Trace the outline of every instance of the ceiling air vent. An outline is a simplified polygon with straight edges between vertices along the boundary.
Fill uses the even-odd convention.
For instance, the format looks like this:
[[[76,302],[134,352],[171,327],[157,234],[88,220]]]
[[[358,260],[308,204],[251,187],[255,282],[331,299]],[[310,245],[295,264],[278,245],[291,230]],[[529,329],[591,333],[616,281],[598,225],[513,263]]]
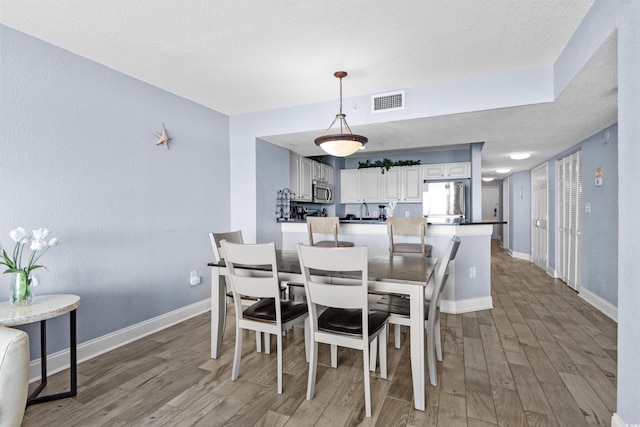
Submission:
[[[383,112],[398,110],[402,110],[405,108],[404,103],[404,91],[397,91],[395,92],[391,92],[375,95],[372,96],[372,113]]]

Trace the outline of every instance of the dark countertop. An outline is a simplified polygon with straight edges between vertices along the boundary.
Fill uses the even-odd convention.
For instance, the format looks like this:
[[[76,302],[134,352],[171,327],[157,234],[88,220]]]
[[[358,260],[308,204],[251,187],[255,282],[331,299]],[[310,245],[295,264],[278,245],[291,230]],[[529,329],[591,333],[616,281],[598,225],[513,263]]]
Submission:
[[[507,224],[506,221],[491,220],[473,221],[469,221],[463,222],[456,220],[457,221],[445,222],[440,222],[436,223],[428,222],[429,225],[484,225]],[[340,223],[350,224],[386,224],[386,221],[375,218],[352,219],[348,219],[340,218]],[[306,223],[306,220],[285,220],[277,219],[277,222],[286,223]]]

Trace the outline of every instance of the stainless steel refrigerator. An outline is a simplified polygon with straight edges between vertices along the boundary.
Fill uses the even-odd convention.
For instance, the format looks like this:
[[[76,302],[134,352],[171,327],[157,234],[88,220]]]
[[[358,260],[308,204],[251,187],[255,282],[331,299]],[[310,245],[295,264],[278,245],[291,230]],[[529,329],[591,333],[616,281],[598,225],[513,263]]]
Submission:
[[[429,222],[436,223],[442,223],[464,221],[465,217],[465,183],[461,181],[437,182],[427,182],[423,182],[422,203],[422,210],[423,216],[427,216]]]

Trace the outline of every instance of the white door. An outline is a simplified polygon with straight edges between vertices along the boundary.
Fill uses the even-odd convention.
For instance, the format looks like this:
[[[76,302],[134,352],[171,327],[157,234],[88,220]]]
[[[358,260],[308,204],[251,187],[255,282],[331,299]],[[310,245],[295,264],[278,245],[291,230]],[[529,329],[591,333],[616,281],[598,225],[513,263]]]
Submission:
[[[580,276],[581,266],[581,238],[582,216],[582,189],[581,150],[561,159],[558,163],[558,277],[573,289],[579,290],[581,280]]]
[[[509,212],[509,179],[505,178],[503,181],[503,216],[503,220],[508,223],[502,226],[503,232],[502,248],[509,249],[509,227],[510,223]]]
[[[531,171],[531,184],[532,190],[531,213],[531,252],[532,260],[537,266],[546,271],[548,266],[548,229],[547,225],[548,221],[548,165],[544,164]]]
[[[499,187],[487,186],[482,186],[482,220],[493,220],[498,221],[500,208],[499,201]],[[499,239],[499,226],[494,224],[493,226],[492,239]]]

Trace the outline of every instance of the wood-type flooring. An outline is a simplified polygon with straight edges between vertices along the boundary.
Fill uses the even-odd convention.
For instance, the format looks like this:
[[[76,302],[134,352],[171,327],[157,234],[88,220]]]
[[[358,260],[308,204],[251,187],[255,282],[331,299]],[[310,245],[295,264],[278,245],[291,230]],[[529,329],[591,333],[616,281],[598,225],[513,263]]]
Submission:
[[[307,365],[304,357],[303,330],[297,329],[284,336],[284,393],[277,396],[275,341],[273,355],[256,353],[253,334],[245,332],[239,379],[233,383],[230,379],[234,344],[234,314],[229,304],[222,358],[210,359],[210,314],[201,315],[80,364],[78,368],[78,397],[30,406],[26,409],[23,426],[344,426],[367,425],[390,426],[563,426],[610,425],[612,414],[616,410],[617,324],[583,300],[563,282],[553,279],[529,262],[512,258],[494,242],[492,246],[492,285],[493,309],[456,315],[442,314],[444,361],[438,364],[438,387],[427,385],[426,412],[413,410],[408,334],[403,335],[401,349],[395,349],[390,336],[388,380],[381,379],[378,372],[372,374],[372,418],[365,418],[361,353],[341,348],[338,369],[330,368],[328,347],[321,345],[315,398],[306,402]],[[45,394],[68,388],[68,370],[50,377]]]

